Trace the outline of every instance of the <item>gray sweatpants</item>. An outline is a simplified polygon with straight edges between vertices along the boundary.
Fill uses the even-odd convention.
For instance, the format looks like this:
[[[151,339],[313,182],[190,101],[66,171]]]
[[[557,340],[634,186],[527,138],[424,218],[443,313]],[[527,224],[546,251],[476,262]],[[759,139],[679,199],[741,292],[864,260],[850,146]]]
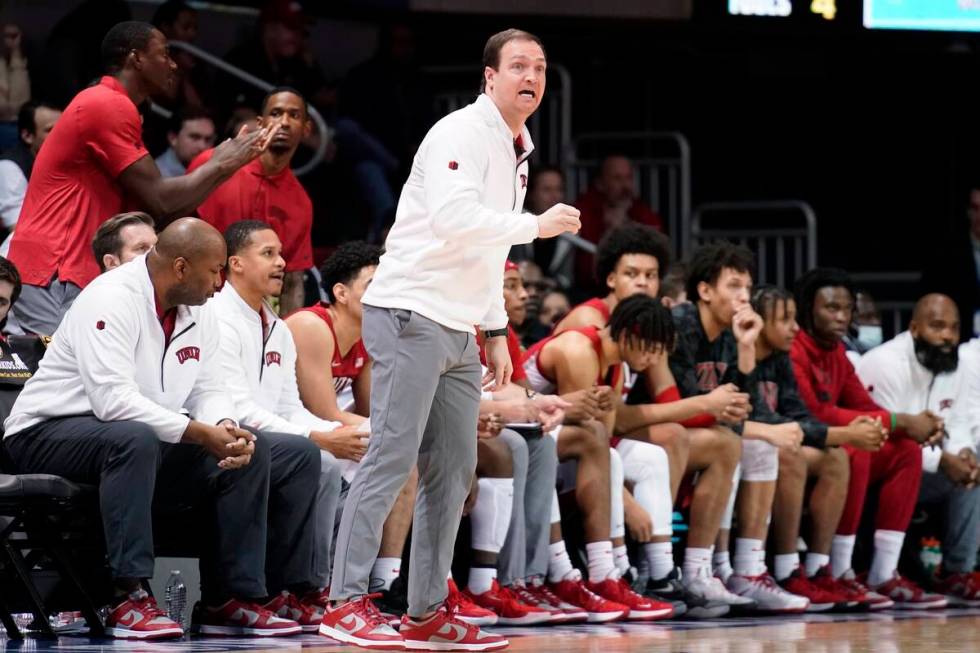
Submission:
[[[980,487],[968,489],[956,485],[941,471],[933,473],[923,472],[919,499],[919,503],[945,504],[946,518],[946,532],[943,538],[943,571],[954,573],[965,573],[972,572],[976,566],[978,546],[980,542]]]
[[[337,512],[341,505],[342,476],[339,461],[330,452],[320,449],[321,469],[316,504],[315,547],[313,555],[313,578],[320,589],[330,585],[331,558]]]
[[[338,533],[330,599],[342,601],[368,593],[370,573],[379,550],[383,525],[414,464],[418,466],[419,484],[414,517],[408,592],[409,615],[419,617],[437,608],[447,598],[447,581],[463,506],[476,465],[476,428],[479,410],[481,370],[474,334],[447,328],[412,311],[364,306],[362,338],[372,360],[371,433],[368,450],[351,485]]]
[[[555,439],[546,434],[542,437],[527,439],[515,432],[504,429],[499,436],[511,447],[514,475],[514,504],[511,521],[505,542],[498,559],[498,577],[502,585],[509,586],[515,581],[535,576],[544,576],[547,572],[550,531],[550,513],[558,462]]]
[[[18,324],[24,331],[40,335],[53,335],[68,310],[81,291],[81,287],[69,282],[61,282],[55,277],[48,286],[36,286],[24,284],[14,310]]]

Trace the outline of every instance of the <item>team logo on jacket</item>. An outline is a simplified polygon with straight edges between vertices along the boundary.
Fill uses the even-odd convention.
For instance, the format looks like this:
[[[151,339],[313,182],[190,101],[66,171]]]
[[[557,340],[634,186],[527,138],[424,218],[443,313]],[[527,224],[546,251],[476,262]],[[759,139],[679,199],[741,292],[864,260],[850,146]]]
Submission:
[[[525,174],[520,174],[521,184],[522,189],[526,189],[527,187],[527,175]]]
[[[717,388],[727,369],[727,363],[716,361],[710,361],[696,364],[695,368],[697,377],[697,384],[699,389],[703,391],[708,392]]]
[[[450,170],[457,170],[459,166],[458,162],[454,160],[450,160],[452,161],[449,161],[448,166]]]
[[[274,351],[270,351],[265,354],[265,365],[269,366],[273,364],[279,365],[281,368],[281,356],[279,352]]]
[[[184,364],[188,359],[200,360],[200,347],[188,346],[176,351],[176,356],[179,363]]]
[[[941,411],[951,409],[953,405],[953,399],[944,399],[939,401],[939,408]]]
[[[105,322],[102,320],[100,320],[96,322],[96,329],[99,330],[104,330],[105,328]]]

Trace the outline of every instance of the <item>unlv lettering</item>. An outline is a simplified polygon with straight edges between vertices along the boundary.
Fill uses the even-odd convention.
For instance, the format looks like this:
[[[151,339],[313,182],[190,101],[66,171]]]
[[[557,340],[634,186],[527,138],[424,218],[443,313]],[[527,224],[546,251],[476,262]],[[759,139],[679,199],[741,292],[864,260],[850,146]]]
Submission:
[[[709,392],[718,387],[727,369],[727,363],[710,361],[696,364],[695,369],[697,377],[697,384],[699,389],[705,392]]]
[[[760,395],[772,413],[777,413],[778,404],[779,388],[775,382],[769,381],[760,381],[758,387]]]
[[[281,367],[281,356],[279,352],[274,351],[266,352],[265,359],[265,365],[269,366],[273,364],[280,365]]]
[[[198,347],[189,346],[181,349],[176,352],[176,356],[180,364],[184,364],[188,359],[200,360],[200,348]]]

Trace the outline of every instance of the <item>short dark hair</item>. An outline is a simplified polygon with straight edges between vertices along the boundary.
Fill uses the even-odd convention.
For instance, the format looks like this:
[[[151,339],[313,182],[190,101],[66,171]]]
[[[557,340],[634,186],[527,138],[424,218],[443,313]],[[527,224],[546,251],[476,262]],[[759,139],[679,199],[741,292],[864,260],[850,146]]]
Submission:
[[[724,269],[732,269],[738,272],[751,274],[754,267],[754,256],[750,250],[744,246],[725,241],[716,241],[701,246],[693,254],[688,264],[688,276],[686,284],[688,299],[696,304],[699,300],[698,286],[702,281],[711,285],[715,284]]]
[[[855,295],[854,285],[849,275],[845,270],[838,268],[816,268],[806,272],[795,281],[794,290],[800,327],[807,332],[812,334],[813,324],[813,313],[815,298],[820,289],[828,287],[842,287],[848,290],[853,299]]]
[[[0,281],[7,281],[14,287],[11,296],[11,307],[15,304],[21,293],[22,287],[21,277],[15,265],[5,257],[0,256]]]
[[[676,340],[676,332],[671,313],[660,301],[646,295],[638,294],[629,297],[619,302],[613,311],[609,321],[610,336],[618,342],[624,334],[628,343],[651,348],[658,345],[663,347],[668,352],[673,351]]]
[[[658,262],[658,277],[662,278],[670,262],[670,245],[666,236],[648,225],[631,222],[612,229],[603,236],[597,247],[595,273],[597,282],[603,287],[607,276],[614,271],[620,259],[626,254],[645,254],[656,258]]]
[[[662,278],[660,286],[660,297],[669,297],[673,299],[677,299],[681,292],[686,292],[687,266],[684,262],[678,261],[670,265],[666,274]]]
[[[348,285],[355,279],[363,268],[378,265],[382,251],[378,246],[362,241],[351,241],[341,245],[322,265],[320,269],[321,279],[321,286],[332,304],[336,301],[333,291],[333,286],[337,283]]]
[[[212,114],[205,109],[196,107],[187,107],[174,112],[168,122],[168,131],[175,134],[180,132],[185,122],[193,120],[206,119],[211,120],[212,124],[215,122]]]
[[[270,224],[259,220],[241,220],[231,224],[224,233],[228,257],[237,255],[250,244],[252,234],[259,231],[270,230],[275,230]]]
[[[114,215],[100,225],[92,241],[92,249],[101,273],[106,271],[103,260],[105,254],[112,254],[118,256],[123,245],[120,235],[121,230],[127,226],[135,224],[144,224],[151,227],[155,227],[155,223],[152,217],[144,212],[134,211]]]
[[[793,294],[787,290],[771,284],[762,284],[754,287],[751,297],[751,303],[753,310],[761,316],[765,322],[770,313],[775,317],[777,308],[781,303],[785,307],[789,300],[794,300]]]
[[[538,44],[544,53],[544,45],[539,37],[526,31],[514,28],[511,28],[497,33],[491,36],[487,41],[484,48],[482,62],[480,90],[481,94],[485,89],[485,78],[484,73],[486,66],[498,71],[500,63],[500,56],[502,48],[509,42],[515,40],[521,40],[532,41]]]
[[[53,104],[45,101],[30,100],[22,104],[18,112],[17,125],[18,137],[24,130],[36,135],[36,124],[35,117],[36,111],[40,108],[47,108],[56,111],[61,111],[61,109]]]
[[[107,72],[116,72],[124,67],[126,58],[132,50],[145,51],[155,27],[149,23],[138,21],[124,21],[117,24],[110,29],[102,41],[101,50],[103,64]]]
[[[154,14],[151,22],[155,27],[160,28],[167,25],[174,25],[182,12],[191,12],[196,14],[197,10],[186,2],[186,0],[166,0],[157,9]]]
[[[541,175],[550,173],[559,175],[560,178],[564,181],[564,172],[558,166],[551,164],[544,164],[546,165],[535,166],[530,172],[528,180],[528,194],[530,194],[534,189]]]
[[[259,109],[259,116],[264,115],[267,103],[273,96],[282,93],[290,93],[300,98],[303,104],[305,116],[309,118],[309,110],[308,103],[302,93],[295,88],[290,86],[283,85],[281,86],[276,86],[269,90],[263,98]]]

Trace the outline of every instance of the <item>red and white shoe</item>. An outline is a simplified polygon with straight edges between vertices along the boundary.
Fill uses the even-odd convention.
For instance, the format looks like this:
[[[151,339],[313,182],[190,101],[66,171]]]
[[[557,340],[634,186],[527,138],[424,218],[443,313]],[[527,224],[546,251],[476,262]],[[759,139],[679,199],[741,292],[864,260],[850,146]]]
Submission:
[[[821,568],[808,580],[817,588],[846,599],[847,603],[844,609],[851,611],[862,611],[872,609],[873,601],[881,602],[881,598],[886,602],[890,600],[877,594],[878,599],[869,599],[867,595],[868,589],[859,583],[835,578],[828,563]]]
[[[663,602],[648,598],[634,592],[624,579],[607,579],[598,583],[588,583],[587,588],[602,598],[627,606],[628,611],[624,618],[629,621],[649,621],[670,618],[674,613],[673,604]]]
[[[459,590],[453,579],[448,579],[449,593],[445,602],[447,610],[454,611],[458,619],[475,626],[491,626],[498,623],[498,615],[491,610],[482,607],[471,601],[468,595]],[[400,617],[397,624],[401,623]]]
[[[212,608],[197,604],[193,612],[192,621],[192,632],[203,635],[272,637],[297,635],[302,632],[302,627],[295,621],[280,617],[266,608],[255,603],[233,599],[220,606]]]
[[[810,606],[810,601],[807,597],[791,593],[776,583],[768,571],[758,575],[750,576],[732,573],[729,577],[726,587],[730,592],[755,601],[757,611],[774,614],[793,614],[806,612]]]
[[[522,581],[516,581],[508,588],[511,592],[522,604],[534,607],[545,612],[550,616],[546,623],[552,624],[557,623],[568,623],[573,619],[565,611],[544,598],[528,589]],[[582,622],[587,618],[586,614],[582,611]]]
[[[314,590],[306,593],[300,597],[300,602],[308,606],[313,606],[319,608],[321,612],[326,610],[326,609],[330,604],[329,598],[330,588],[328,587],[321,590]]]
[[[551,618],[551,612],[531,605],[522,603],[514,593],[508,588],[502,588],[495,579],[489,591],[477,595],[466,589],[463,594],[471,601],[481,607],[492,611],[498,616],[498,625],[527,626],[548,623]]]
[[[588,621],[588,612],[581,607],[563,600],[551,591],[539,576],[528,581],[522,588],[523,593],[535,598],[539,601],[538,605],[542,607],[547,605],[562,612],[562,619],[557,623],[582,623]]]
[[[802,567],[797,567],[790,576],[778,582],[783,589],[791,594],[807,598],[810,602],[807,612],[823,612],[835,609],[844,609],[850,604],[849,597],[843,594],[836,594],[819,587],[813,583],[806,576]]]
[[[581,579],[567,579],[550,585],[550,589],[560,600],[582,608],[586,611],[588,623],[603,623],[615,621],[625,618],[629,611],[629,607],[620,603],[608,600],[590,591]]]
[[[454,651],[467,651],[476,652],[500,650],[509,646],[509,641],[501,636],[483,631],[478,627],[460,620],[451,611],[442,608],[426,619],[417,621],[405,615],[400,630],[406,649],[411,650]]]
[[[353,644],[364,648],[382,650],[405,650],[405,643],[401,635],[390,626],[372,601],[380,594],[370,594],[334,607],[328,607],[323,616],[318,632],[322,635],[343,643]]]
[[[980,575],[976,572],[969,573],[952,573],[942,579],[934,579],[933,587],[942,593],[947,599],[949,606],[954,607],[980,607]]]
[[[947,600],[943,595],[927,592],[910,580],[901,576],[896,571],[891,579],[874,588],[875,592],[885,596],[894,601],[894,608],[906,610],[928,610],[946,608]]]
[[[856,595],[863,595],[863,602],[869,610],[875,611],[894,607],[895,602],[889,597],[872,590],[858,580],[857,576],[853,570],[848,570],[837,579],[838,582]]]
[[[106,634],[110,637],[121,639],[137,639],[144,640],[182,637],[184,632],[180,625],[169,618],[164,611],[157,606],[155,599],[142,589],[130,594],[128,598],[111,610],[106,620],[105,628]]]
[[[303,633],[314,633],[318,630],[323,614],[323,610],[313,606],[302,603],[296,596],[289,592],[284,591],[267,603],[263,607],[279,617],[293,621],[299,624]]]

